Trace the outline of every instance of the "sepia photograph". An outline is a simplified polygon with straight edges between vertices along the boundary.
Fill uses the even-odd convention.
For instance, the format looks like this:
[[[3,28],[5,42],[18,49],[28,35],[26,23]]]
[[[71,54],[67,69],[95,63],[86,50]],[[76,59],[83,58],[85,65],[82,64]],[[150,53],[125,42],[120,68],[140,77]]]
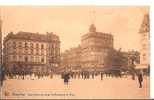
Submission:
[[[100,6],[0,6],[0,81],[0,98],[3,99],[149,99],[150,97],[150,22],[150,6],[119,6],[105,6]]]

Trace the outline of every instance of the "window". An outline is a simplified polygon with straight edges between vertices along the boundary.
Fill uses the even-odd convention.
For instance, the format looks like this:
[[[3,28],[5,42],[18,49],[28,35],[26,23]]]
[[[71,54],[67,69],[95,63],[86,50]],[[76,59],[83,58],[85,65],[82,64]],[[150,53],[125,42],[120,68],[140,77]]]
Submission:
[[[43,63],[44,62],[44,58],[41,58],[41,62]]]
[[[25,44],[25,48],[29,47],[28,46],[27,41]]]
[[[34,58],[35,57],[31,56],[31,62],[33,62]]]
[[[16,60],[16,56],[14,54],[13,59],[15,62]]]
[[[25,52],[25,54],[28,54],[28,49],[26,47]]]
[[[13,48],[16,48],[16,42],[14,40],[13,44]]]
[[[39,55],[39,51],[40,50],[36,49],[36,55]]]
[[[42,49],[44,49],[44,45],[42,43],[41,48]]]
[[[35,60],[37,61],[35,62],[39,62],[39,57],[36,56]]]
[[[20,55],[21,53],[21,49],[20,48],[18,52],[19,52]]]
[[[21,62],[22,60],[22,56],[20,54],[19,59]]]
[[[28,57],[26,55],[25,60],[25,62],[28,62]]]
[[[39,48],[39,44],[37,42],[36,47],[37,48]]]
[[[19,42],[19,47],[22,47],[22,42]]]
[[[41,55],[44,55],[44,50],[41,50]]]
[[[33,54],[33,49],[31,49],[31,54]]]
[[[33,48],[33,43],[31,43],[31,48]]]

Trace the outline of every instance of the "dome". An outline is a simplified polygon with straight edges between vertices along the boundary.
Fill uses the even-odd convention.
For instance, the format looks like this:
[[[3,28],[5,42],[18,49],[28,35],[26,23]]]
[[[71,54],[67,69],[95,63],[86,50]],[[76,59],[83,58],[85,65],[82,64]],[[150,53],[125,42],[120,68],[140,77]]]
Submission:
[[[94,24],[91,24],[89,28],[89,32],[96,32],[96,28]]]

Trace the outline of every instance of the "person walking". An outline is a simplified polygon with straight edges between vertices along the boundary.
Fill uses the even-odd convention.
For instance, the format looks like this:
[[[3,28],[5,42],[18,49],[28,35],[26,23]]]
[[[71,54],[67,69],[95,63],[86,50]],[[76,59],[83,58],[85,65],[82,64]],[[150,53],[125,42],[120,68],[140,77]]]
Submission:
[[[101,72],[101,80],[103,80],[103,74],[105,73]]]
[[[92,72],[92,79],[94,79],[94,72]]]
[[[142,88],[143,76],[142,72],[140,71],[139,70],[138,76],[139,88]]]
[[[64,76],[64,84],[68,84],[70,78],[70,74],[68,73],[67,72]]]

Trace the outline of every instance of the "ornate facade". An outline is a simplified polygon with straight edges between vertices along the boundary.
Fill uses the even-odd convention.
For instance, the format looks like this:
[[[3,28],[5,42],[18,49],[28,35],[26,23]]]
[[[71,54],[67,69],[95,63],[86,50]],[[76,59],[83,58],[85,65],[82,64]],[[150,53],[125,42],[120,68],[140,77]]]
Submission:
[[[71,69],[90,70],[98,69],[102,69],[104,66],[104,58],[106,57],[109,50],[113,49],[113,36],[110,34],[98,32],[96,32],[96,28],[93,23],[89,28],[89,32],[81,37],[81,45],[77,47],[73,48],[70,49],[65,51],[65,52],[61,54],[61,66],[66,68]]]
[[[149,18],[149,14],[145,14],[143,20],[139,31],[141,40],[140,44],[141,42],[140,55],[140,63],[139,68],[148,68],[150,64],[149,60],[150,62],[150,55],[149,57],[150,53],[150,31]]]
[[[82,67],[85,68],[100,68],[104,67],[104,60],[107,55],[108,51],[112,49],[113,49],[113,36],[110,34],[99,32],[96,31],[96,28],[94,24],[92,24],[89,29],[89,32],[87,34],[83,35],[81,39],[82,55]]]
[[[60,63],[60,42],[59,37],[52,33],[41,34],[37,33],[23,32],[18,32],[17,34],[13,34],[11,31],[4,39],[4,57],[5,65],[8,69],[12,71],[15,68],[21,70],[28,70],[34,72],[40,71],[43,72],[50,71],[54,69],[52,68],[58,67]]]

